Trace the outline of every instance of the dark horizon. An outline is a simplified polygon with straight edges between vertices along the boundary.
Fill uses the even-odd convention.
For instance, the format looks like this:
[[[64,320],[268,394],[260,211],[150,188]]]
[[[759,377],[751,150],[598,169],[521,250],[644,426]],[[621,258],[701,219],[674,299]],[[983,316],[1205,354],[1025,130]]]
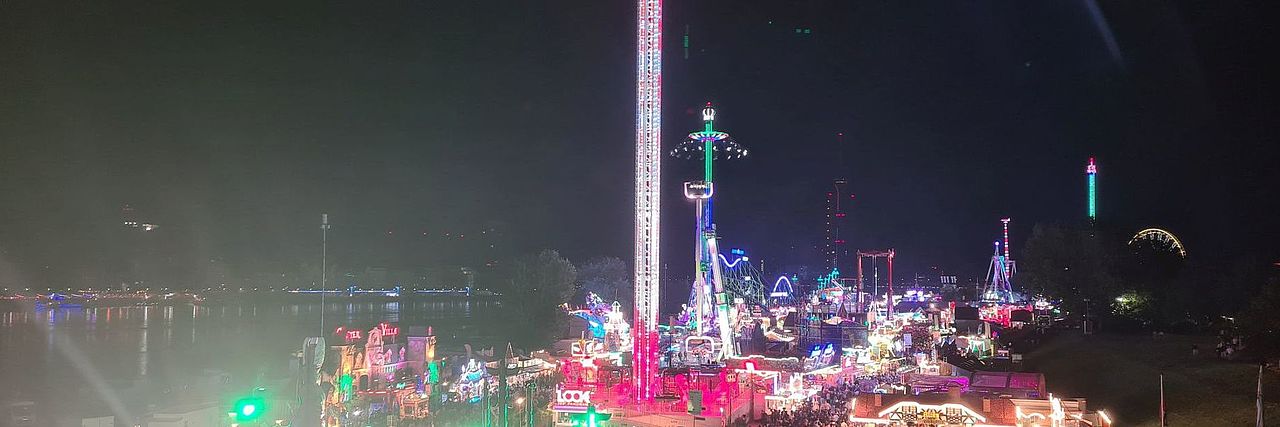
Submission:
[[[157,5],[141,2],[81,3],[11,2],[0,9],[0,154],[0,283],[79,282],[105,276],[121,261],[121,207],[130,204],[141,220],[156,223],[176,276],[209,281],[221,274],[271,271],[318,263],[320,214],[327,211],[333,223],[331,258],[337,265],[478,264],[553,247],[576,261],[601,255],[631,260],[634,121],[634,4],[512,4],[506,6],[408,2],[310,7],[291,2],[231,2]],[[820,264],[823,199],[832,178],[847,178],[857,199],[850,211],[850,249],[895,247],[902,276],[936,266],[968,276],[982,275],[1002,217],[1012,217],[1014,255],[1036,223],[1085,220],[1085,162],[1099,158],[1099,223],[1118,230],[1163,227],[1182,237],[1191,256],[1226,263],[1242,257],[1277,258],[1280,152],[1274,141],[1274,67],[1264,58],[1276,43],[1270,19],[1253,5],[1183,2],[1147,4],[1107,3],[1095,15],[1086,2],[1042,4],[855,4],[817,1],[788,4],[714,1],[668,3],[666,15],[664,147],[698,127],[697,107],[710,100],[722,111],[718,124],[753,151],[750,158],[718,164],[716,218],[726,247],[742,247],[769,261],[772,272],[791,264]],[[677,275],[692,270],[692,207],[680,195],[680,182],[698,175],[697,163],[664,158],[663,262]],[[837,132],[845,133],[844,170],[837,170],[833,148]]]

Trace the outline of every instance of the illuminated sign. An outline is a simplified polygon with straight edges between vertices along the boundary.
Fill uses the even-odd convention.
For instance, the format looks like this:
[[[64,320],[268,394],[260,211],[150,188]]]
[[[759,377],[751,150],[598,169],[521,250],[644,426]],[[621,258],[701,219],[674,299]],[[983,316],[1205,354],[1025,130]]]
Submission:
[[[580,341],[582,340],[571,343],[571,355],[577,357],[583,357],[592,356],[600,352],[600,343],[596,341]]]
[[[361,330],[347,330],[345,336],[346,340],[350,341],[359,340],[362,336]]]
[[[949,403],[938,405],[930,405],[907,401],[897,403],[882,411],[878,415],[892,421],[929,423],[934,424],[941,422],[952,424],[972,425],[979,422],[986,423],[986,418],[965,406],[959,404]]]
[[[379,324],[374,328],[368,331],[366,345],[366,349],[375,349],[376,351],[380,351],[384,343],[384,339],[388,337],[393,337],[399,334],[399,328],[384,322]]]
[[[584,406],[591,403],[590,397],[593,392],[586,390],[558,390],[556,403],[560,405],[573,405]]]
[[[553,411],[567,413],[586,413],[591,403],[591,394],[594,392],[587,390],[570,390],[558,389],[556,393],[556,399],[555,404],[552,408]]]
[[[805,369],[810,370],[814,370],[831,365],[835,360],[835,349],[833,343],[827,343],[825,346],[820,344],[814,346],[807,357],[804,362]]]
[[[378,329],[381,333],[383,337],[392,336],[396,336],[399,332],[399,328],[384,322],[378,324]]]

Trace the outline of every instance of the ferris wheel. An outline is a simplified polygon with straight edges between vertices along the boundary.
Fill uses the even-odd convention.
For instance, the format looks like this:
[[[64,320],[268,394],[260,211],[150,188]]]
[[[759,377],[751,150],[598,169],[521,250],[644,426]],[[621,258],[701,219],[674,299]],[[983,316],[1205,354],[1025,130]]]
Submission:
[[[1140,244],[1146,244],[1153,248],[1162,249],[1174,253],[1183,258],[1186,258],[1186,251],[1181,241],[1170,232],[1159,228],[1147,228],[1138,232],[1132,237],[1128,243],[1129,246],[1134,246]]]

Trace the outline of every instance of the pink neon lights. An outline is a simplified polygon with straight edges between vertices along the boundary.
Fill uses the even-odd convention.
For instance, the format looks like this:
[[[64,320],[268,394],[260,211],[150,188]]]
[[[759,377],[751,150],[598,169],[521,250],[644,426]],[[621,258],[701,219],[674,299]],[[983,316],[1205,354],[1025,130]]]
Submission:
[[[1010,255],[1009,242],[1009,222],[1012,220],[1009,218],[1002,218],[1001,221],[1003,225],[1003,233],[1004,253],[1004,257],[1008,260]]]
[[[1088,174],[1096,174],[1097,172],[1097,168],[1094,157],[1090,157],[1089,159],[1089,163],[1086,168],[1087,175]]]
[[[385,322],[381,322],[383,323],[379,323],[377,327],[382,336],[386,337],[391,336],[396,336],[399,332],[399,327],[391,325]]]

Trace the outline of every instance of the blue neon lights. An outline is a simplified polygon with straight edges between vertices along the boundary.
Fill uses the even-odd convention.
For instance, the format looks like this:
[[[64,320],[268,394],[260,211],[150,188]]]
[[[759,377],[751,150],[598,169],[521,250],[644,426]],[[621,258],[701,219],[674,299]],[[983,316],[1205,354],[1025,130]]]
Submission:
[[[792,282],[787,276],[784,275],[777,278],[769,297],[789,297],[793,294]],[[780,290],[780,285],[784,283],[786,284],[786,290],[784,291]]]

